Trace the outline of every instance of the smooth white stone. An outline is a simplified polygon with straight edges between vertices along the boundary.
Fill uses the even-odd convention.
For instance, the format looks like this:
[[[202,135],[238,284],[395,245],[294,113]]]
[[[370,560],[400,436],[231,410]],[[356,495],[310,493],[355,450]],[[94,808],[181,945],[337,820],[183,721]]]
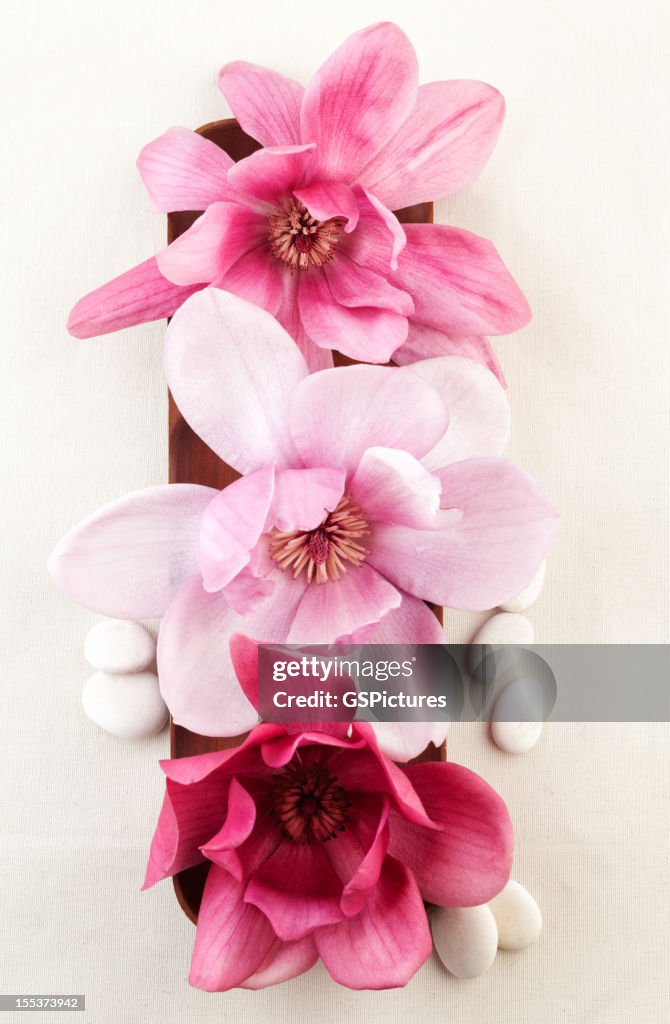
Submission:
[[[494,615],[484,623],[473,639],[471,644],[502,645],[512,645],[516,644],[529,645],[534,642],[534,629],[529,620],[520,614],[502,612]]]
[[[507,753],[514,754],[526,753],[536,745],[541,736],[543,725],[541,721],[528,722],[495,721],[491,722],[491,737],[498,748]]]
[[[537,680],[525,676],[512,681],[500,694],[496,700],[491,718],[491,736],[497,746],[504,751],[513,754],[523,753],[531,749],[538,741],[541,735],[545,716],[545,705],[543,688]]]
[[[534,630],[532,624],[523,615],[508,613],[496,613],[482,625],[471,641],[471,649],[469,653],[469,667],[471,673],[476,679],[490,683],[517,672],[525,652],[517,652],[513,648],[520,645],[531,645],[534,640]],[[497,652],[496,648],[505,648]]]
[[[495,919],[498,931],[498,944],[500,948],[510,950],[519,950],[528,946],[539,936],[542,926],[541,912],[535,900],[522,885],[514,881],[509,881],[503,890],[488,905]]]
[[[474,978],[484,973],[494,961],[498,945],[498,933],[493,915],[487,904],[465,908],[435,908],[431,916],[431,927],[435,949],[443,964],[451,973],[460,978]]]
[[[128,675],[107,673],[98,671],[89,678],[82,691],[82,705],[85,713],[93,722],[112,735],[126,739],[139,739],[154,735],[164,727],[168,718],[168,710],[160,694],[157,675],[150,672],[142,672]]]
[[[145,628],[136,622],[126,620],[108,619],[99,623],[90,630],[85,639],[84,652],[86,659],[95,669],[110,673],[133,673],[145,670],[154,660],[156,649],[155,640]]]
[[[500,605],[501,610],[512,613],[518,613],[523,611],[532,605],[538,598],[542,590],[544,583],[546,571],[546,561],[543,561],[535,576],[527,586],[515,597],[507,601]]]

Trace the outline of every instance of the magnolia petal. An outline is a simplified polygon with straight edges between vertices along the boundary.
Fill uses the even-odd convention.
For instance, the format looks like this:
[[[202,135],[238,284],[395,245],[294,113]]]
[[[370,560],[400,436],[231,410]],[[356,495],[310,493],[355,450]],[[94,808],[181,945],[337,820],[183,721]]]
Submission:
[[[390,284],[386,278],[375,272],[360,266],[343,254],[339,254],[332,262],[325,265],[324,270],[333,298],[341,305],[354,308],[362,306],[370,306],[396,313],[404,317],[410,317],[414,310],[414,305],[410,295]]]
[[[245,253],[259,245],[267,236],[267,225],[256,213],[235,202],[216,202],[209,206],[190,228],[158,254],[156,258],[161,273],[169,280],[178,285],[190,285],[215,282],[223,276]]]
[[[401,594],[378,573],[364,564],[346,571],[339,580],[332,580],[324,584],[308,586],[297,608],[288,637],[289,644],[304,643],[328,644],[343,636],[351,634],[354,630],[379,621],[392,609],[401,604]]]
[[[481,458],[455,463],[438,472],[442,485],[442,505],[461,513],[460,517],[448,516],[442,529],[427,531],[377,524],[368,559],[380,572],[402,589],[444,606],[474,610],[484,610],[498,605],[518,593],[531,580],[545,556],[557,527],[557,514],[535,481],[527,474],[506,460]]]
[[[237,61],[225,65],[219,73],[218,84],[243,130],[264,146],[296,145],[300,143],[300,108],[305,90],[299,83],[276,72],[244,61]]]
[[[156,258],[152,257],[80,299],[71,311],[67,325],[68,332],[76,338],[85,339],[112,332],[142,323],[171,316],[188,297],[201,288],[202,284],[184,286],[176,285],[166,279],[159,270]]]
[[[332,351],[318,347],[308,335],[300,315],[298,297],[301,279],[306,277],[306,273],[290,274],[282,262],[272,257],[275,263],[281,268],[283,283],[283,292],[282,299],[276,314],[277,319],[298,347],[304,358],[311,374],[323,369],[332,368],[333,363]]]
[[[342,638],[341,643],[392,644],[440,644],[445,642],[444,630],[438,618],[425,602],[403,592],[401,606],[388,612],[379,623],[356,631],[347,638]]]
[[[286,146],[260,149],[233,165],[228,175],[228,184],[240,194],[253,200],[255,208],[261,212],[272,212],[302,184],[308,164],[312,160],[314,149],[313,142],[306,145]],[[264,225],[266,236],[268,228],[267,221]]]
[[[237,613],[242,616],[247,616],[255,612],[272,592],[274,588],[274,580],[262,578],[253,571],[251,567],[247,566],[240,571],[237,576],[228,583],[221,591],[228,605]],[[253,551],[250,556],[253,558]]]
[[[404,986],[416,972],[433,950],[424,906],[416,883],[407,869],[391,857],[386,857],[378,884],[372,891],[366,904],[356,916],[317,931],[315,938],[319,953],[334,980],[353,989],[383,989]]]
[[[404,249],[407,240],[403,225],[398,221],[395,215],[388,210],[373,196],[359,186],[355,186],[354,191],[359,206],[359,221],[357,230],[350,235],[341,235],[338,241],[337,256],[345,255],[358,265],[373,271],[386,279],[390,270],[397,270],[399,253]]]
[[[418,884],[424,899],[439,905],[455,907],[475,906],[488,902],[503,888],[509,877],[513,853],[513,831],[508,811],[502,798],[478,775],[450,761],[442,764],[428,763],[407,766],[404,770],[420,796],[431,818],[442,825],[440,832],[410,825],[392,811],[390,826],[390,852],[410,869]]]
[[[387,144],[412,111],[416,102],[418,71],[416,56],[409,40],[398,27],[390,23],[378,23],[351,35],[327,60],[317,72],[305,92],[301,110],[301,137],[317,143],[319,177],[350,182],[356,179],[360,170]]]
[[[286,840],[280,844],[276,850],[255,872],[246,889],[244,899],[260,909],[266,915],[278,937],[284,941],[299,939],[319,928],[342,920],[343,916],[339,903],[342,892],[342,885],[321,843],[308,844]]]
[[[323,221],[333,218],[342,218],[345,222],[344,231],[349,234],[356,228],[359,217],[359,207],[354,193],[350,187],[341,182],[333,181],[319,181],[294,191],[294,195],[307,209],[315,219]]]
[[[417,361],[442,356],[459,356],[483,364],[494,374],[504,388],[506,384],[504,374],[492,347],[486,338],[475,336],[451,335],[439,329],[421,323],[412,317],[409,322],[408,340],[393,354],[393,361],[399,365],[411,364]]]
[[[323,521],[327,513],[335,509],[343,494],[345,478],[345,473],[341,470],[325,468],[313,468],[309,469],[288,469],[276,471],[275,493],[270,514],[272,524],[282,531],[313,530]]]
[[[209,991],[226,991],[239,985],[256,972],[276,942],[276,937],[268,920],[261,912],[243,900],[244,886],[236,881],[228,872],[213,864],[208,873],[199,914],[189,981],[192,986]]]
[[[198,562],[203,579],[203,588],[209,592],[222,591],[249,563],[252,553],[264,529],[274,494],[274,467],[269,465],[238,479],[226,487],[213,498],[203,514],[198,546]]]
[[[364,452],[349,489],[352,499],[364,509],[366,516],[370,521],[391,524],[397,523],[422,528],[429,528],[437,525],[437,516],[440,505],[441,487],[438,478],[430,473],[420,462],[407,452],[389,448],[375,447]]]
[[[511,425],[511,414],[506,392],[490,371],[480,363],[456,356],[445,357],[420,361],[412,364],[412,370],[433,386],[442,396],[449,412],[449,426],[440,442],[422,460],[424,465],[433,471],[450,463],[483,456],[500,456],[508,443]]]
[[[207,506],[218,492],[213,489],[196,485],[174,484],[137,491],[100,509],[81,522],[62,538],[50,557],[49,570],[56,583],[75,601],[101,614],[122,618],[138,619],[162,616],[183,582],[197,571],[197,546],[201,520]]]
[[[241,633],[233,633],[230,638],[229,650],[236,677],[247,698],[254,708],[258,708],[258,642]]]
[[[216,834],[210,835],[200,848],[201,853],[207,860],[228,870],[238,881],[242,881],[244,874],[237,850],[250,836],[256,823],[256,806],[252,797],[236,777],[232,777],[230,784],[227,801],[227,811],[225,821]]]
[[[432,722],[371,722],[381,750],[394,761],[405,763],[419,756],[432,743],[437,749],[444,743],[448,734],[450,723],[442,721]]]
[[[218,288],[232,293],[264,309],[276,317],[285,299],[285,280],[289,275],[284,264],[273,256],[264,238],[263,242],[244,254],[220,277],[214,283]]]
[[[366,448],[378,446],[406,450],[419,459],[427,453],[445,433],[448,417],[443,401],[437,392],[408,368],[392,368],[364,365],[330,369],[307,377],[296,388],[290,408],[289,429],[296,447],[306,464],[343,467],[353,474]]]
[[[246,732],[257,723],[257,713],[237,681],[230,657],[230,638],[233,633],[243,632],[262,642],[286,641],[305,584],[285,573],[275,572],[272,577],[273,590],[253,614],[242,617],[230,608],[223,594],[207,594],[199,576],[188,581],[172,601],[161,625],[158,644],[158,671],[162,695],[176,723],[202,735],[236,736]]]
[[[390,142],[365,169],[361,177],[389,208],[397,209],[447,196],[471,185],[481,173],[496,143],[504,115],[504,99],[496,89],[480,81],[454,80],[430,83],[419,87],[417,105],[405,123]]]
[[[137,160],[137,166],[155,211],[166,213],[174,211],[204,210],[211,204],[231,198],[231,192],[227,183],[227,173],[233,162],[230,156],[217,145],[197,133],[175,125],[143,148]]]
[[[527,302],[491,242],[464,230],[444,225],[406,224],[407,245],[400,256],[398,270],[392,282],[412,294],[416,317],[419,321],[451,333],[467,335],[496,335],[510,333],[525,325],[531,316]]]
[[[267,312],[229,293],[210,288],[196,296],[176,314],[166,332],[165,369],[169,387],[182,414],[193,429],[221,458],[240,472],[245,473],[273,462],[281,467],[299,462],[287,428],[289,402],[297,386],[308,374],[307,366],[297,347],[277,322]]]
[[[312,936],[308,935],[298,941],[286,942],[278,939],[275,945],[269,953],[260,968],[240,986],[245,989],[255,990],[279,984],[305,973],[318,961],[318,952]]]

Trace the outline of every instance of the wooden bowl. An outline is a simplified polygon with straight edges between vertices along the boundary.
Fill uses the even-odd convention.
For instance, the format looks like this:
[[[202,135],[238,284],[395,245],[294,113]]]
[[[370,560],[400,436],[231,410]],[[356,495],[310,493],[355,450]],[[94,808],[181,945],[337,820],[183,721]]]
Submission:
[[[198,484],[221,489],[234,481],[240,475],[224,462],[195,434],[184,420],[170,394],[169,399],[169,482]],[[198,133],[223,149],[237,162],[262,147],[244,132],[235,119],[227,119],[208,124],[198,129]],[[170,743],[171,757],[175,758],[221,750],[237,745],[243,737],[217,738],[196,734],[170,721]],[[176,896],[185,913],[195,923],[197,918],[209,864],[204,863],[176,874],[173,880]],[[172,242],[190,227],[201,211],[191,211],[168,214],[168,242]],[[397,211],[398,219],[404,223],[433,223],[433,203],[423,203]],[[446,756],[445,745],[438,749],[431,743],[415,761],[444,760]],[[334,352],[336,365],[345,365],[353,361]],[[441,622],[443,609],[430,605]]]

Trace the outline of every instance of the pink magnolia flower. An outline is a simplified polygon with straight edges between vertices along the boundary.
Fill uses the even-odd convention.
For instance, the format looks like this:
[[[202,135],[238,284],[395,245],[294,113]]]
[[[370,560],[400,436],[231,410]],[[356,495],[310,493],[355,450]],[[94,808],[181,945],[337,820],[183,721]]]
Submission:
[[[174,316],[166,335],[165,368],[170,389],[185,419],[209,446],[243,476],[221,492],[197,485],[169,485],[140,490],[93,514],[63,539],[50,559],[53,577],[73,599],[103,614],[132,618],[162,617],[157,661],[163,695],[176,721],[198,733],[233,736],[252,728],[257,715],[236,681],[229,658],[229,636],[238,631],[265,642],[328,643],[345,640],[387,643],[442,643],[442,629],[424,601],[457,608],[486,609],[513,597],[530,581],[545,556],[556,526],[556,513],[536,483],[518,467],[498,457],[508,437],[509,411],[504,390],[484,366],[457,356],[440,357],[401,368],[357,365],[311,373],[291,338],[267,311],[212,287],[192,296]]]
[[[331,348],[359,361],[407,363],[419,358],[454,353],[482,361],[498,372],[496,360],[484,336],[510,333],[527,323],[531,312],[491,242],[453,226],[400,223],[390,211],[450,194],[470,185],[481,172],[495,144],[504,113],[504,100],[494,88],[477,81],[444,81],[418,87],[417,57],[407,37],[394,24],[382,23],[355,33],[326,61],[307,88],[276,73],[241,61],[223,67],[218,81],[241,126],[265,147],[236,164],[215,144],[186,129],[174,127],[142,150],[137,164],[156,211],[205,210],[192,227],[162,252],[82,299],[73,310],[67,327],[75,337],[89,337],[172,314],[193,291],[211,283],[260,305],[276,316],[300,346],[312,370],[331,365]]]
[[[219,992],[238,986],[256,989],[284,981],[308,970],[320,956],[334,980],[352,989],[377,989],[404,986],[430,954],[432,946],[423,900],[446,906],[480,905],[497,895],[509,877],[513,845],[511,824],[504,802],[479,776],[453,763],[424,763],[400,768],[381,754],[370,726],[360,723],[323,731],[290,731],[279,725],[258,725],[242,745],[231,750],[160,762],[167,779],[164,802],[152,846],[144,887],[206,860],[210,864],[201,905],[189,981],[194,987]]]

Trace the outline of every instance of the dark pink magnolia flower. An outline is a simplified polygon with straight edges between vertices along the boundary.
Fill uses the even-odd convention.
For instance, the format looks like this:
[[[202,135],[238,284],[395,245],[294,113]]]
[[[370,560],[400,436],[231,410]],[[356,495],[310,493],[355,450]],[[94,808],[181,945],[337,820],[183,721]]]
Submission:
[[[211,863],[201,904],[189,981],[195,987],[218,992],[238,986],[255,989],[281,982],[307,971],[320,956],[334,980],[352,989],[379,989],[405,985],[432,952],[424,902],[459,907],[486,903],[503,888],[509,876],[513,845],[511,823],[504,802],[479,776],[454,763],[425,763],[399,768],[379,751],[372,729],[364,723],[328,727],[328,731],[290,731],[282,725],[267,724],[256,727],[242,745],[232,750],[160,762],[167,779],[164,802],[151,849],[145,887],[206,860]]]
[[[229,658],[229,637],[238,631],[260,641],[299,644],[340,642],[440,643],[444,634],[425,602],[474,610],[491,608],[521,592],[546,556],[558,522],[555,510],[532,477],[500,456],[509,434],[509,408],[505,392],[491,372],[474,361],[452,356],[420,361],[408,367],[347,366],[311,373],[293,340],[266,311],[227,292],[211,287],[190,298],[173,318],[166,335],[165,368],[170,389],[186,421],[220,457],[243,475],[222,491],[195,485],[160,486],[138,491],[96,512],[64,537],[51,558],[52,575],[73,599],[103,614],[136,619],[162,617],[157,651],[162,693],[176,721],[197,733],[238,736],[258,720],[237,682]]]
[[[526,301],[490,242],[453,226],[399,223],[390,211],[457,192],[477,179],[494,146],[504,114],[503,98],[494,88],[477,81],[441,81],[418,87],[417,57],[407,37],[392,23],[376,24],[353,35],[326,61],[307,88],[276,73],[241,61],[223,67],[219,84],[242,127],[266,147],[236,164],[213,143],[186,129],[174,127],[143,149],[137,164],[156,211],[205,210],[193,226],[167,249],[82,299],[73,310],[67,327],[75,337],[88,337],[171,315],[192,292],[211,283],[264,307],[276,317],[299,344],[312,370],[330,365],[332,348],[360,361],[406,363],[425,357],[454,353],[485,362],[498,373],[494,355],[484,336],[510,333],[527,323],[530,315]]]

